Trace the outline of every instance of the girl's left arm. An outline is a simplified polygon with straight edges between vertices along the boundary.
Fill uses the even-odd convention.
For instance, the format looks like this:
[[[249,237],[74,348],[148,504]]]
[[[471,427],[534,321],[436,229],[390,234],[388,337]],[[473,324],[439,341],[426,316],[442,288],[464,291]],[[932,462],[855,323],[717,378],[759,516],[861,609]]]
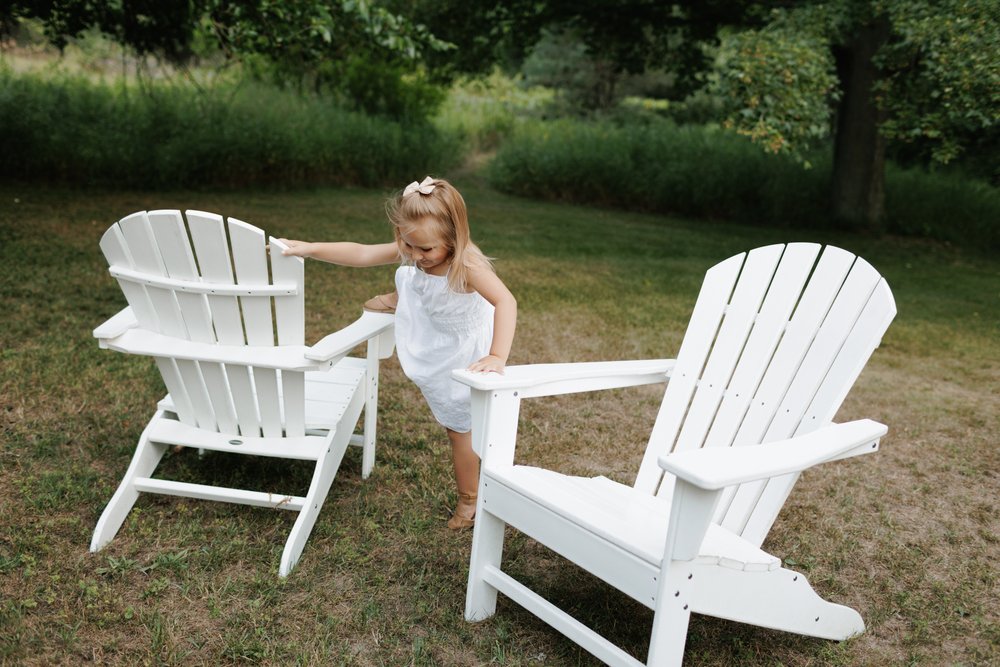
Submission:
[[[494,306],[494,319],[493,336],[489,354],[471,365],[468,370],[480,372],[492,372],[503,373],[511,348],[516,327],[517,309],[516,299],[498,276],[488,267],[477,267],[469,271],[468,285]]]

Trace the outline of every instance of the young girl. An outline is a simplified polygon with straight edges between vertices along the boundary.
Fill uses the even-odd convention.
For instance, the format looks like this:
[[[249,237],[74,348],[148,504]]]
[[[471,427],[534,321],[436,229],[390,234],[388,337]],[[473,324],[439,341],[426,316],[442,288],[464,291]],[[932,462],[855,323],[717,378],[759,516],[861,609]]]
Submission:
[[[465,203],[459,192],[447,181],[428,177],[420,183],[413,182],[387,204],[388,217],[393,226],[395,242],[369,245],[348,242],[312,243],[282,239],[289,247],[283,254],[309,257],[342,265],[363,267],[402,262],[395,275],[396,292],[376,297],[365,304],[367,309],[395,312],[395,331],[398,357],[405,374],[418,385],[436,420],[446,428],[451,445],[459,502],[447,526],[454,531],[473,526],[479,478],[479,460],[471,448],[470,389],[451,379],[451,370],[464,367],[472,371],[503,373],[512,343],[516,322],[516,300],[493,270],[490,261],[471,240]]]

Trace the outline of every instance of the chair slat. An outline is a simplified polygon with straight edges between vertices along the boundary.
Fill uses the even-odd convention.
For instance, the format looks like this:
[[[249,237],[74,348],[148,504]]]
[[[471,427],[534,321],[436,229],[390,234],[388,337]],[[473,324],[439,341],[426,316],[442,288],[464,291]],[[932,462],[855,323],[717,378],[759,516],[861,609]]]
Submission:
[[[808,346],[806,354],[794,372],[794,376],[776,409],[765,431],[756,442],[770,442],[790,437],[795,434],[822,381],[826,376],[836,356],[856,323],[861,312],[881,277],[865,262],[855,262],[837,294],[836,298]],[[750,517],[755,511],[776,512],[781,508],[757,507],[764,485],[763,481],[742,485],[735,494],[722,526],[741,534]],[[824,425],[813,419],[811,424],[803,424],[803,433]]]
[[[745,253],[733,257],[717,265],[708,271],[700,292],[670,380],[667,386],[665,397],[660,409],[635,483],[636,487],[654,493],[662,478],[662,471],[657,462],[659,455],[670,451],[688,408],[689,403],[727,304],[744,259]]]
[[[704,447],[715,447],[731,445],[791,316],[805,283],[811,272],[820,249],[819,244],[797,243],[787,246],[743,352],[718,411],[712,427],[705,440]]]
[[[747,257],[704,370],[699,382],[698,387],[673,451],[682,451],[701,447],[751,331],[759,309],[777,268],[784,246],[774,245],[752,250]]]
[[[854,259],[854,255],[840,249],[827,246],[800,300],[754,397],[751,407],[738,432],[734,444],[759,444],[779,405],[785,396],[794,377],[842,285]]]
[[[256,391],[257,407],[259,412],[262,432],[264,437],[279,437],[282,432],[282,421],[280,411],[281,401],[278,386],[277,373],[274,369],[254,368],[253,372],[254,386]]]
[[[166,276],[166,271],[159,253],[145,212],[140,212],[122,219],[119,224],[133,262],[133,269],[158,276]],[[176,299],[172,291],[158,287],[146,286],[146,291],[158,317],[159,323],[158,331],[167,335],[184,338],[188,336]]]
[[[279,345],[299,345],[304,343],[305,329],[304,302],[304,260],[299,257],[283,255],[279,252],[271,252],[270,257],[273,282],[288,282],[296,284],[299,288],[297,295],[274,298],[274,303],[278,342]],[[275,239],[271,238],[270,242],[274,248]]]
[[[261,435],[261,425],[252,380],[251,369],[244,366],[227,366],[226,371],[240,434],[253,438]]]
[[[186,215],[202,278],[207,281],[229,284],[235,284],[232,269],[232,264],[222,216],[194,210],[187,210]],[[219,342],[232,345],[242,345],[245,341],[241,315],[237,298],[233,296],[209,295],[208,302],[216,336]]]
[[[237,281],[241,285],[269,285],[264,235],[261,230],[234,218],[229,218],[229,229]],[[274,335],[270,298],[250,297],[239,297],[244,317],[244,324],[248,344],[258,346],[274,346]]]
[[[233,404],[233,400],[227,379],[225,367],[221,364],[206,362],[199,362],[198,365],[200,369],[218,428],[219,432],[236,435],[240,433]]]
[[[167,357],[154,357],[155,362],[174,405],[175,412],[182,423],[192,426],[197,426],[197,421],[190,397],[185,384],[181,378],[174,360]]]
[[[286,437],[299,437],[305,434],[305,372],[282,371],[280,377],[281,383],[285,433]]]
[[[884,280],[880,280],[836,357],[794,435],[815,431],[817,423],[824,425],[831,422],[847,394],[881,340],[896,312],[894,301]],[[768,533],[796,480],[798,475],[786,475],[767,480],[757,502],[755,511],[751,513],[741,536],[755,544],[761,544]]]
[[[134,313],[140,327],[157,332],[160,327],[156,312],[143,286],[126,280],[117,281]],[[102,237],[100,244],[103,253],[110,267],[121,267],[133,269],[133,262],[127,248],[127,244],[118,224],[110,226]]]
[[[150,211],[147,215],[152,233],[164,265],[167,277],[185,280],[193,280],[198,278],[197,267],[180,211],[174,210]],[[214,343],[216,339],[212,326],[207,301],[204,295],[175,290],[174,295],[177,300],[184,323],[191,340],[201,342]]]
[[[179,374],[190,399],[198,427],[204,429],[214,431],[219,429],[215,414],[212,408],[211,398],[203,380],[201,372],[197,362],[188,360],[174,359]]]
[[[272,275],[274,282],[289,282],[298,285],[297,294],[290,296],[279,296],[274,298],[275,320],[279,345],[296,345],[304,343],[304,262],[302,258],[291,256],[285,256],[273,250],[270,254]],[[297,437],[305,433],[305,373],[282,372],[281,377],[285,434],[289,437]],[[275,239],[271,238],[270,242],[274,249]]]
[[[791,383],[818,330],[838,293],[855,259],[853,254],[838,248],[826,246],[800,299],[760,383],[734,439],[734,446],[760,443]],[[724,523],[739,489],[731,488],[724,492],[717,508],[716,520]],[[743,519],[734,519],[741,514],[736,509],[731,520],[742,526]],[[744,491],[739,504],[746,507],[748,491]]]

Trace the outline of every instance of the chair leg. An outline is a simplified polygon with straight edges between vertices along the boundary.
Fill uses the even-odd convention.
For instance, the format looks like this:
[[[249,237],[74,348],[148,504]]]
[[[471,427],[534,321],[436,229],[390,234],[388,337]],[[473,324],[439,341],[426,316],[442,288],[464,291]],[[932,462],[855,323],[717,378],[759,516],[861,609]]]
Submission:
[[[379,368],[378,345],[374,342],[370,342],[367,357],[366,382],[366,392],[364,408],[363,444],[362,453],[362,479],[367,479],[373,470],[375,459],[375,443],[377,419]]]
[[[483,509],[484,500],[481,488],[478,504],[471,551],[469,576],[465,614],[465,619],[469,621],[481,621],[495,614],[498,590],[483,580],[482,572],[488,565],[500,569],[503,546],[505,522]]]
[[[279,569],[279,576],[283,578],[288,576],[296,564],[310,535],[335,476],[340,466],[348,445],[350,433],[343,428],[346,436],[332,438],[325,454],[319,459],[302,508],[291,530],[282,554]]]
[[[663,578],[657,590],[657,604],[654,614],[649,651],[646,665],[652,667],[678,667],[682,664],[691,612],[691,594],[693,590],[690,568],[686,567],[687,563],[675,562],[670,567],[667,576]]]
[[[102,513],[95,528],[90,545],[90,552],[97,552],[113,539],[139,496],[139,492],[133,486],[133,479],[150,477],[167,450],[167,445],[150,442],[145,430],[140,439],[130,464],[120,484]],[[150,424],[162,417],[162,412],[157,412]]]

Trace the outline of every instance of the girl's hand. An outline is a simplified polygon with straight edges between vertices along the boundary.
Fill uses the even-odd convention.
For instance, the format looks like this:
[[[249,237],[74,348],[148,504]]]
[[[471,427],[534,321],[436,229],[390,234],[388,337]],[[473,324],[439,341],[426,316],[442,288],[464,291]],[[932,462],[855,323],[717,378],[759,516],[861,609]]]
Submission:
[[[282,255],[289,256],[297,256],[304,257],[308,256],[309,248],[311,243],[281,238],[279,240],[287,246],[287,249],[282,250]]]
[[[482,373],[495,372],[500,374],[504,374],[505,362],[500,357],[491,354],[486,356],[469,366],[467,370]]]

